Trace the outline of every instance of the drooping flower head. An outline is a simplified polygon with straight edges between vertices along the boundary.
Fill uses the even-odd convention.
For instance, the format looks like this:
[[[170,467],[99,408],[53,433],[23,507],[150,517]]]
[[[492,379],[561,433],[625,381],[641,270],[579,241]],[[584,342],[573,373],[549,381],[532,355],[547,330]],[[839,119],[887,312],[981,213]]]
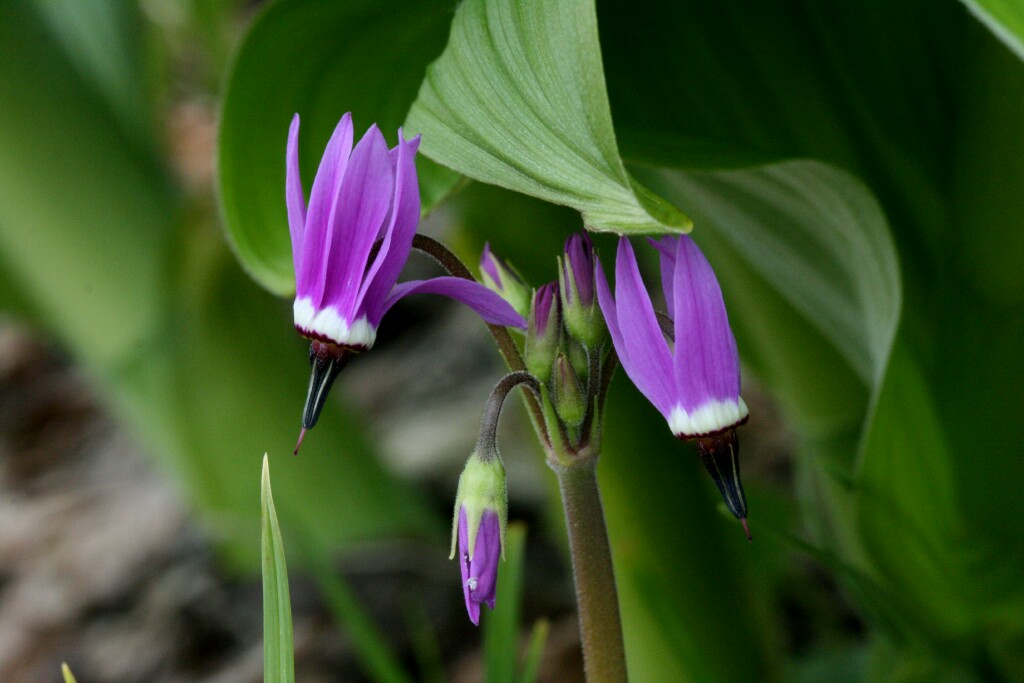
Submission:
[[[412,293],[443,294],[469,305],[490,324],[525,327],[525,320],[508,303],[479,283],[451,276],[395,284],[409,256],[420,215],[421,206],[415,159],[420,137],[406,141],[399,130],[398,145],[391,150],[375,124],[353,148],[353,128],[350,114],[344,114],[330,138],[314,180],[307,205],[300,177],[298,149],[299,115],[292,119],[286,152],[286,201],[296,278],[296,295],[293,310],[296,329],[315,342],[311,351],[314,371],[303,419],[304,431],[315,424],[327,390],[349,354],[372,348],[382,316],[401,298]]]
[[[738,446],[734,429],[747,420],[748,409],[740,395],[740,374],[737,347],[730,328],[721,290],[710,264],[689,236],[670,237],[649,241],[660,253],[662,284],[669,315],[662,326],[641,277],[632,246],[626,238],[620,239],[616,261],[614,296],[599,262],[597,266],[597,289],[600,305],[622,366],[637,387],[663,415],[675,436],[697,441],[698,451],[734,515],[745,522],[746,505],[739,477]]]
[[[485,604],[493,610],[495,606],[498,562],[503,555],[504,534],[507,516],[507,499],[504,468],[495,450],[491,454],[475,452],[468,459],[460,479],[456,498],[451,557],[455,557],[457,547],[464,597],[469,618],[475,625],[479,625],[480,605]]]

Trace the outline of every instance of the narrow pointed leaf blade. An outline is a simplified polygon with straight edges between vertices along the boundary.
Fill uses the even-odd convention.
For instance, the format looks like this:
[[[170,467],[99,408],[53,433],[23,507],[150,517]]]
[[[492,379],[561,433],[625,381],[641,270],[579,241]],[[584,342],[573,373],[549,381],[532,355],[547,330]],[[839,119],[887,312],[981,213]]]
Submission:
[[[264,615],[264,679],[266,683],[294,683],[294,659],[292,621],[286,562],[282,539],[271,491],[268,458],[264,456],[261,489],[263,603]]]
[[[606,90],[594,6],[590,0],[540,0],[523,4],[508,0],[469,0],[458,7],[446,51],[431,66],[407,120],[407,128],[423,135],[422,154],[467,176],[580,210],[589,229],[625,233],[687,232],[692,224],[681,211],[637,183],[624,168],[616,142]]]

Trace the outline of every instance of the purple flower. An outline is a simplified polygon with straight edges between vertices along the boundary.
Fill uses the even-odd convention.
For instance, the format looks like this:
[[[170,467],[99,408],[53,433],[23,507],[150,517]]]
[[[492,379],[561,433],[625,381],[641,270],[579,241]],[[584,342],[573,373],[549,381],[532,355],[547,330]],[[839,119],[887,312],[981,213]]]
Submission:
[[[501,525],[498,512],[492,509],[484,509],[479,518],[477,529],[472,529],[467,515],[466,506],[461,506],[459,510],[458,525],[458,548],[464,595],[468,615],[474,625],[479,625],[480,605],[485,604],[494,610],[496,593],[498,563],[502,552]]]
[[[287,150],[286,199],[296,277],[295,326],[304,336],[354,351],[372,348],[381,318],[400,298],[413,293],[438,293],[466,303],[491,324],[525,327],[525,320],[498,296],[479,283],[451,276],[395,284],[409,254],[420,216],[420,196],[414,160],[420,137],[406,141],[399,130],[399,144],[390,151],[379,129],[373,125],[353,149],[353,131],[350,113],[343,115],[328,144],[313,183],[307,209],[300,177],[298,153],[299,116],[295,115],[290,128]]]
[[[674,434],[685,439],[709,436],[738,425],[747,419],[748,410],[740,395],[740,376],[737,348],[729,324],[720,288],[710,265],[691,238],[683,235],[650,242],[661,252],[661,270],[666,302],[671,320],[674,342],[670,342],[663,333],[640,274],[632,247],[626,238],[620,239],[616,262],[616,290],[613,296],[599,262],[597,282],[598,298],[622,366],[637,387],[664,416]]]
[[[341,118],[325,150],[311,190],[308,208],[301,183],[298,153],[299,116],[295,114],[290,127],[286,156],[286,201],[296,279],[296,295],[293,309],[295,327],[313,341],[309,355],[313,370],[304,410],[298,448],[307,430],[316,424],[332,383],[352,353],[372,348],[382,316],[402,297],[416,293],[439,293],[467,304],[488,323],[526,328],[526,320],[499,296],[475,281],[449,276],[395,284],[410,254],[421,211],[417,174],[414,161],[420,137],[407,141],[399,130],[399,144],[391,150],[375,124],[353,148],[353,130],[350,113]]]
[[[614,297],[598,261],[596,282],[599,302],[622,366],[636,386],[664,416],[676,437],[696,440],[697,451],[732,514],[742,522],[749,540],[746,502],[740,476],[736,427],[747,419],[748,409],[740,395],[740,374],[736,343],[730,328],[721,290],[711,266],[691,238],[684,236],[649,241],[660,252],[662,281],[669,317],[660,324],[641,277],[631,245],[626,238],[620,238],[616,262],[616,289]]]

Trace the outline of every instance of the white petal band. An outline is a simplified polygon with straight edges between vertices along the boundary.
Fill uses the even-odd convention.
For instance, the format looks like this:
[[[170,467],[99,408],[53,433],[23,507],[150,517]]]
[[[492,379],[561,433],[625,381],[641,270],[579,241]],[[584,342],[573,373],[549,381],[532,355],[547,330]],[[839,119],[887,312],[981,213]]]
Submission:
[[[723,401],[713,399],[704,403],[689,413],[678,404],[674,407],[668,420],[669,427],[676,436],[689,438],[693,437],[710,435],[736,425],[746,419],[749,413],[748,409],[742,398]]]
[[[364,349],[370,349],[375,341],[376,329],[370,325],[365,315],[350,324],[333,306],[317,311],[309,298],[295,300],[293,308],[295,327],[311,336],[326,339],[339,345]]]

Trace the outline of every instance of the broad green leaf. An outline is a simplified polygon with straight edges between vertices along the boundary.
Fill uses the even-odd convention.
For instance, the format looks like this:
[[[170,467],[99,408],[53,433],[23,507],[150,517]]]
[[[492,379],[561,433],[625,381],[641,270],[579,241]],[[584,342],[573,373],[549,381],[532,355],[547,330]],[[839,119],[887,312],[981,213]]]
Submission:
[[[987,26],[992,32],[1021,58],[1024,59],[1024,4],[1017,0],[961,0],[979,20]]]
[[[748,170],[693,173],[666,171],[650,181],[698,216],[700,225],[728,244],[729,249],[800,314],[837,351],[865,387],[874,387],[884,372],[900,315],[901,287],[895,251],[883,213],[870,191],[850,174],[816,161],[791,161]]]
[[[952,635],[967,635],[974,626],[978,611],[969,595],[965,569],[982,546],[968,527],[960,509],[951,454],[932,401],[930,389],[904,344],[897,343],[866,432],[855,475],[858,519],[862,538],[877,574],[890,588],[907,614],[914,615],[919,637],[931,637],[936,645]]]
[[[239,50],[227,82],[221,115],[219,146],[218,185],[225,229],[243,266],[261,285],[282,296],[294,292],[294,276],[284,197],[285,149],[288,127],[295,112],[301,115],[300,161],[307,197],[330,132],[344,113],[352,111],[358,138],[375,121],[392,144],[420,85],[427,64],[442,51],[451,11],[446,3],[429,0],[400,1],[356,0],[347,3],[333,0],[282,0],[270,4],[256,19]],[[420,157],[417,162],[424,204],[427,209],[449,191],[459,176]]]
[[[291,607],[285,553],[271,490],[268,459],[264,454],[261,484],[262,554],[263,600],[264,624],[263,630],[264,678],[265,683],[294,683],[294,654]]]
[[[487,677],[488,683],[514,683],[517,678],[517,669],[520,635],[520,623],[526,531],[523,523],[514,523],[507,526],[504,546],[505,560],[499,566],[495,610],[486,613],[484,617],[484,654]]]
[[[589,229],[625,233],[687,232],[691,222],[681,212],[637,183],[624,168],[617,146],[605,86],[595,11],[591,0],[539,0],[531,3],[508,0],[469,0],[458,7],[446,50],[431,66],[407,121],[409,129],[423,134],[423,154],[471,178],[580,210]]]
[[[171,232],[172,195],[166,177],[149,148],[141,148],[135,135],[126,129],[122,118],[73,64],[29,1],[0,2],[0,82],[4,82],[4,95],[0,100],[0,250],[6,278],[19,283],[19,292],[66,344],[76,349],[92,368],[114,368],[146,343],[162,312],[163,248]]]

